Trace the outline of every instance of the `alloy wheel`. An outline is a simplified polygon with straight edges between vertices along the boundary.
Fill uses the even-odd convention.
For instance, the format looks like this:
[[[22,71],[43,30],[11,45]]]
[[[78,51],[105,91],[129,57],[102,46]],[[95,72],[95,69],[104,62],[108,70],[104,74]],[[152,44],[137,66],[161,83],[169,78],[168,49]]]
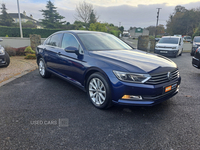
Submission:
[[[106,98],[106,90],[105,86],[102,81],[98,78],[94,78],[90,80],[89,87],[89,95],[93,103],[98,106],[103,104],[105,102]]]
[[[39,66],[39,72],[43,77],[45,74],[45,69],[44,62],[41,60],[40,59]]]

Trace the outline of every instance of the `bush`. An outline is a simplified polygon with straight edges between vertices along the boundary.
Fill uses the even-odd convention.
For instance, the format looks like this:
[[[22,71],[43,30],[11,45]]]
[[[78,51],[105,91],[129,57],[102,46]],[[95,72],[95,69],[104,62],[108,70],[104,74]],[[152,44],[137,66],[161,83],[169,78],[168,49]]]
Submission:
[[[23,37],[29,37],[30,34],[36,34],[41,35],[42,38],[46,38],[50,35],[58,31],[61,31],[58,29],[35,29],[27,28],[23,28]],[[6,37],[4,36],[15,37],[20,37],[20,29],[17,27],[10,27],[0,26],[0,37]]]
[[[25,56],[25,52],[24,51],[27,46],[25,47],[16,48],[16,55],[19,56]]]
[[[27,54],[25,57],[25,59],[36,59],[36,55],[34,54]]]
[[[10,55],[8,56],[16,56],[16,49],[12,47],[5,47],[5,51]]]
[[[149,36],[149,40],[155,40],[155,36]]]
[[[27,54],[35,54],[35,52],[36,51],[32,50],[33,49],[29,46],[25,48],[24,52]]]
[[[120,31],[118,30],[111,30],[108,32],[116,36],[117,37],[119,37]]]

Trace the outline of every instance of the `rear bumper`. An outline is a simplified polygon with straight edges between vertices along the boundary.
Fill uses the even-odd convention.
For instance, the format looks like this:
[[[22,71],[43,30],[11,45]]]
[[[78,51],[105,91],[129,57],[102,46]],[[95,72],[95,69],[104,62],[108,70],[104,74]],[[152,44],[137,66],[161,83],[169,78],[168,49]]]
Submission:
[[[5,55],[0,55],[0,66],[4,66],[7,65],[6,60],[6,59]]]
[[[192,61],[192,65],[196,68],[200,69],[200,60],[197,58],[193,57]]]
[[[191,55],[194,56],[194,54],[198,47],[192,47],[191,51]]]

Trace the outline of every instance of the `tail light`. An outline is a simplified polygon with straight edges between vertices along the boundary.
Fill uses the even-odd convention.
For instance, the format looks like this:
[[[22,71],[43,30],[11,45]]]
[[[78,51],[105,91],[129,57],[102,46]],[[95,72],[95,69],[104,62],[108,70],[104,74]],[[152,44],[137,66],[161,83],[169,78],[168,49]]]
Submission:
[[[199,48],[197,48],[195,52],[196,53],[197,52]]]

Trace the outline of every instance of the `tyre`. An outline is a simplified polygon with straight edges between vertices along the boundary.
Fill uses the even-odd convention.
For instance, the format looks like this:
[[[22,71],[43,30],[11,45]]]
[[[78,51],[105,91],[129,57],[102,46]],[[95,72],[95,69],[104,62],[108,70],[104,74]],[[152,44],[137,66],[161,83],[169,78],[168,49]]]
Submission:
[[[8,53],[6,52],[5,51],[6,64],[4,67],[7,67],[10,63],[10,58]]]
[[[177,54],[175,54],[174,57],[175,59],[177,56]]]
[[[94,73],[88,78],[87,83],[87,88],[86,86],[87,94],[89,99],[95,107],[100,109],[104,109],[108,108],[112,106],[111,94],[111,90],[107,80],[101,73]]]
[[[46,70],[46,67],[45,62],[43,58],[40,58],[39,61],[38,65],[39,67],[38,66],[39,74],[44,78],[49,78],[51,75],[51,73]]]
[[[178,55],[181,56],[182,55],[183,49],[182,49],[181,53]]]

